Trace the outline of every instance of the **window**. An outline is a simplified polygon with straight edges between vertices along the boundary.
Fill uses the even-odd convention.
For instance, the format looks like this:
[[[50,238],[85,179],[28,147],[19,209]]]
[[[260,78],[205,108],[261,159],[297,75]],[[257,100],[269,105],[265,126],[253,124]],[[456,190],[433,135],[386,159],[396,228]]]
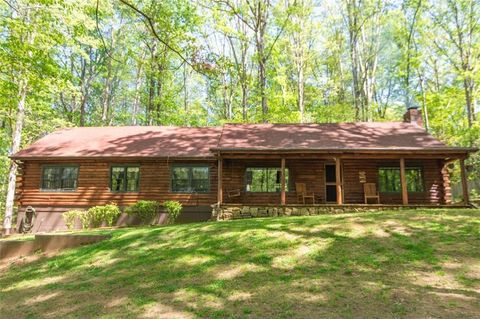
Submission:
[[[140,168],[137,166],[111,166],[111,191],[116,192],[138,192],[139,188],[139,178]]]
[[[42,179],[41,188],[44,190],[56,190],[60,191],[67,190],[75,190],[77,187],[78,170],[78,166],[69,166],[65,165],[63,166],[47,166],[43,167],[42,174]]]
[[[172,192],[192,193],[203,192],[209,192],[210,188],[209,167],[207,166],[198,166],[192,165],[190,166],[184,165],[180,166],[173,166],[171,173],[171,184]]]
[[[281,168],[246,168],[246,192],[281,192]],[[287,192],[289,189],[289,174],[288,169],[285,169],[285,188]]]
[[[424,191],[423,178],[422,170],[419,168],[406,168],[405,172],[406,174],[407,190],[411,192],[422,192]]]
[[[380,167],[379,170],[379,192],[401,192],[400,168],[395,167]],[[424,191],[423,178],[422,169],[417,167],[406,167],[405,170],[407,186],[407,190],[410,192],[420,192]]]

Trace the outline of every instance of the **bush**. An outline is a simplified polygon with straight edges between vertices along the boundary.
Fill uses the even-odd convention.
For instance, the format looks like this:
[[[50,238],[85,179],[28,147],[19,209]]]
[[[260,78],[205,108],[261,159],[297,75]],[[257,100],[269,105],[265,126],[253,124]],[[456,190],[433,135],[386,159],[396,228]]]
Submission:
[[[68,211],[63,213],[62,216],[68,229],[73,229],[77,217],[80,221],[83,229],[87,229],[91,227],[96,228],[101,226],[104,221],[108,226],[112,226],[117,217],[121,214],[120,210],[115,203],[112,203],[107,205],[102,206],[98,206],[92,207],[86,211],[84,210],[74,210]]]
[[[83,213],[79,215],[82,226],[83,229],[87,229],[90,228],[91,224],[91,221],[90,216],[88,211],[84,211]]]
[[[86,214],[82,216],[82,227],[85,229],[92,227],[90,228],[97,228],[101,226],[102,222],[103,206],[94,206],[96,207],[91,207],[86,213]]]
[[[151,223],[157,215],[158,210],[161,205],[156,201],[141,200],[136,203],[126,208],[125,212],[128,214],[137,215],[142,223]]]
[[[163,206],[168,215],[168,222],[173,224],[181,212],[182,210],[182,205],[180,202],[176,201],[170,201],[170,200],[164,202]]]
[[[105,221],[108,226],[112,226],[114,222],[121,213],[119,208],[115,203],[111,203],[103,206],[97,206],[90,208],[87,212],[86,216],[85,223],[82,223],[85,229],[85,225],[88,221],[88,224],[95,228],[100,226]]]
[[[73,229],[75,225],[75,221],[77,218],[81,220],[79,221],[82,221],[82,216],[86,214],[87,212],[83,210],[69,210],[71,211],[64,212],[62,215],[63,218],[68,229],[71,230]],[[83,226],[83,221],[82,223],[82,228]]]

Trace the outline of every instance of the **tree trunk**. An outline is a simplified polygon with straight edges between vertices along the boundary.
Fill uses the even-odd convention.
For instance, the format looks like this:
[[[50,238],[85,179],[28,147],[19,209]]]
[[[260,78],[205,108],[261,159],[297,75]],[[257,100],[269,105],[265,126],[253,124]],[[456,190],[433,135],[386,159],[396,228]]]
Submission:
[[[83,58],[81,58],[81,64],[80,85],[80,90],[81,94],[80,101],[80,119],[79,123],[81,127],[85,126],[86,103],[87,99],[88,91],[87,69],[87,61]]]
[[[237,54],[236,48],[232,39],[229,35],[227,38],[230,44],[231,49],[234,59],[237,72],[237,76],[240,83],[241,88],[242,100],[241,104],[242,114],[242,118],[243,122],[247,122],[247,113],[248,91],[248,85],[247,80],[248,80],[246,68],[247,69],[246,63],[248,46],[248,44],[244,41],[240,42],[240,59]],[[244,34],[247,33],[243,28]],[[239,26],[240,29],[240,23]]]
[[[304,81],[304,73],[303,66],[298,67],[298,81],[297,85],[298,95],[298,106],[300,114],[300,123],[304,123],[305,120],[304,115],[304,86],[305,88]]]
[[[82,95],[82,99],[80,105],[80,126],[83,127],[85,126],[86,105],[87,94],[85,91]]]
[[[348,15],[347,18],[349,33],[349,49],[351,62],[351,66],[353,85],[352,87],[355,111],[355,120],[358,121],[360,120],[361,107],[360,98],[360,75],[358,57],[358,32],[356,10],[354,1],[353,3],[346,1]]]
[[[261,100],[262,110],[262,121],[265,123],[269,122],[268,121],[268,107],[266,93],[266,74],[265,63],[263,55],[264,54],[263,49],[263,44],[261,50],[261,53],[258,53],[260,57],[259,58],[258,66],[259,70],[259,84]]]
[[[267,59],[265,49],[265,35],[267,24],[268,4],[264,5],[259,1],[256,8],[255,17],[256,21],[255,26],[255,30],[256,47],[258,63],[258,69],[259,91],[261,97],[262,115],[262,122],[267,123],[268,121],[268,108],[266,92],[266,86],[267,82],[266,75],[266,65]]]
[[[428,132],[430,128],[429,120],[429,116],[426,98],[426,92],[424,76],[422,73],[418,72],[420,91],[421,89],[422,99],[422,109],[424,122],[425,126],[425,130]]]
[[[109,108],[109,99],[110,91],[111,71],[111,60],[109,57],[109,61],[107,67],[108,68],[107,75],[105,81],[104,88],[102,94],[102,115],[101,120],[104,125],[108,124],[107,123]]]
[[[474,120],[474,116],[473,97],[473,81],[471,78],[467,77],[463,80],[465,94],[466,108],[468,124],[468,127],[471,128],[473,124]]]
[[[24,123],[26,98],[28,89],[28,82],[26,78],[22,78],[20,81],[19,90],[19,100],[17,110],[15,128],[12,138],[13,139],[12,143],[11,152],[13,154],[19,151],[21,143],[23,126]],[[5,235],[9,235],[11,231],[15,196],[16,180],[18,164],[12,160],[10,167],[8,179],[5,214],[4,222],[3,226]]]
[[[231,101],[230,97],[228,93],[228,82],[227,78],[226,73],[225,71],[222,75],[222,84],[221,82],[222,88],[222,93],[224,108],[225,116],[227,120],[232,120],[233,116],[232,104]]]
[[[184,93],[184,110],[186,114],[188,111],[188,80],[187,67],[186,63],[184,63],[183,72],[183,81]]]
[[[136,126],[138,124],[137,119],[139,109],[140,99],[141,74],[142,65],[139,61],[139,66],[138,66],[136,78],[135,83],[135,93],[132,111],[132,125]]]
[[[305,99],[304,95],[305,81],[305,72],[307,61],[307,44],[305,39],[308,35],[307,33],[305,20],[307,19],[303,12],[299,15],[295,15],[291,17],[293,24],[298,27],[298,31],[293,31],[291,39],[293,46],[293,56],[297,80],[296,87],[297,85],[297,107],[300,114],[300,122],[303,123],[305,122]],[[305,10],[304,7],[305,4],[302,1],[299,5],[299,9]]]
[[[248,91],[246,83],[242,83],[241,87],[242,93],[242,114],[243,122],[247,123],[247,89]]]
[[[148,85],[149,85],[148,89],[149,93],[148,98],[148,104],[146,110],[146,117],[147,125],[153,125],[153,112],[154,108],[155,88],[155,81],[153,73],[149,74],[149,78]]]
[[[356,120],[368,121],[371,120],[370,110],[375,90],[376,72],[378,60],[380,21],[380,16],[382,13],[381,2],[379,1],[374,4],[366,4],[361,1],[351,0],[345,0],[347,14],[346,18],[349,35],[349,47],[351,62],[353,85],[353,91],[355,110],[355,116]]]

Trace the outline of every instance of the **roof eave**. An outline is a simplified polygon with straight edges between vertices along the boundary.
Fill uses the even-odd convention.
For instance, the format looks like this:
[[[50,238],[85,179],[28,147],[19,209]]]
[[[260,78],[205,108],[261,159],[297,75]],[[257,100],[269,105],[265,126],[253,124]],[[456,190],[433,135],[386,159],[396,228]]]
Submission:
[[[465,154],[477,152],[479,148],[459,147],[449,147],[427,148],[413,148],[408,148],[215,148],[209,149],[215,153],[222,153],[226,152],[231,153],[257,153],[272,152],[295,153],[301,152],[302,153],[353,153],[351,152],[360,153],[371,153],[375,152],[390,153],[398,153],[413,152],[435,154],[435,153],[442,154],[449,153],[447,154],[461,153],[465,153]]]
[[[101,159],[128,160],[153,160],[160,159],[183,160],[214,160],[215,158],[213,154],[212,155],[198,156],[117,156],[55,156],[17,156],[13,155],[9,157],[13,160],[17,160],[21,161],[30,160],[97,160]]]

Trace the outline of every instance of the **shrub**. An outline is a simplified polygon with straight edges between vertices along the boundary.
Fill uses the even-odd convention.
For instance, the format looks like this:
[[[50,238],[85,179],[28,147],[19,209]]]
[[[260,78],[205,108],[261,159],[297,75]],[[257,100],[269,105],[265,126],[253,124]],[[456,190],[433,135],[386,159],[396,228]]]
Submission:
[[[103,206],[96,206],[90,208],[83,217],[82,220],[82,225],[84,229],[86,229],[90,227],[95,228],[97,228],[101,226],[102,222]]]
[[[83,210],[69,210],[71,211],[64,212],[62,215],[63,218],[68,229],[71,230],[73,229],[75,225],[75,221],[77,218],[81,220],[79,221],[82,221],[82,216],[86,214],[87,212]],[[82,228],[83,226],[83,221],[82,223]]]
[[[90,215],[88,211],[84,211],[83,213],[79,215],[82,226],[83,229],[87,229],[89,228],[91,224]]]
[[[173,201],[169,200],[164,202],[163,206],[168,215],[168,222],[173,224],[181,212],[182,210],[182,205],[181,203],[177,201]]]
[[[86,223],[88,220],[88,224],[95,228],[100,226],[104,220],[108,226],[112,226],[117,217],[121,214],[119,207],[115,203],[111,203],[103,206],[99,206],[91,207],[87,212],[87,217],[85,221]],[[85,229],[85,223],[84,226]]]
[[[136,203],[126,208],[125,212],[128,214],[133,214],[138,216],[142,223],[148,223],[152,222],[157,215],[158,210],[161,205],[156,201],[141,200]]]

